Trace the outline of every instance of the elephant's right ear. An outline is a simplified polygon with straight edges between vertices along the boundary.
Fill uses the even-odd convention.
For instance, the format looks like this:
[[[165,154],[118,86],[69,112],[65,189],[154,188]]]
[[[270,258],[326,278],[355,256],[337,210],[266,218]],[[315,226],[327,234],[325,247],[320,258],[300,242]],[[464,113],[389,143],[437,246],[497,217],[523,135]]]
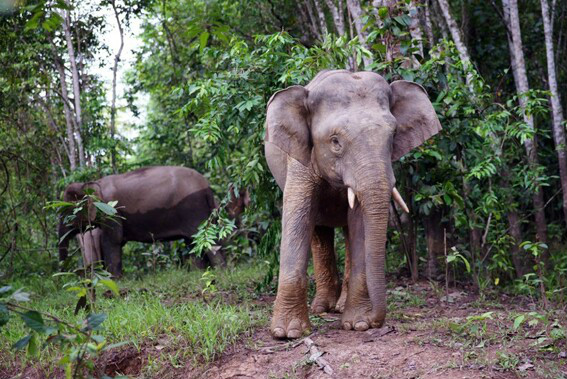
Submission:
[[[275,145],[289,156],[302,163],[303,165],[308,166],[310,162],[312,145],[308,124],[308,111],[306,105],[306,101],[308,92],[303,86],[291,86],[274,94],[269,101],[267,106],[266,131],[265,141]]]

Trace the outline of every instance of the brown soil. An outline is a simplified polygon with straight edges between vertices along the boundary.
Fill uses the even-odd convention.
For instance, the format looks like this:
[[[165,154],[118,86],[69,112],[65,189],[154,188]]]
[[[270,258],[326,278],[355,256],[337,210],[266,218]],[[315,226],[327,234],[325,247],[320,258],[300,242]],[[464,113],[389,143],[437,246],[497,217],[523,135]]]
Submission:
[[[275,341],[270,335],[267,326],[251,332],[231,347],[212,363],[195,365],[192,360],[173,366],[167,358],[171,344],[166,341],[147,344],[139,348],[127,347],[105,353],[97,362],[100,375],[125,375],[142,378],[225,379],[265,378],[273,379],[360,378],[422,379],[531,378],[567,378],[566,339],[553,342],[553,346],[538,345],[537,340],[545,329],[541,324],[529,326],[526,322],[517,332],[512,329],[514,312],[525,313],[535,308],[528,300],[501,295],[489,302],[479,303],[469,290],[453,291],[453,302],[448,304],[439,300],[443,294],[435,293],[429,283],[403,284],[390,292],[390,303],[394,305],[390,311],[385,328],[363,332],[343,331],[340,327],[340,314],[327,314],[313,318],[314,332],[308,337],[314,342],[315,350],[309,351],[305,339],[293,341]],[[29,366],[22,374],[15,371],[0,371],[0,378],[9,378],[18,374],[31,379],[62,376],[60,372],[50,374]],[[468,316],[476,316],[492,311],[491,318],[469,323],[469,327],[455,331],[451,327],[466,325]],[[266,297],[258,302],[265,304],[267,312],[273,298]],[[154,367],[150,376],[146,374],[151,361]],[[319,357],[312,355],[313,351],[320,351]],[[561,324],[566,325],[563,314]]]
[[[248,339],[244,340],[204,370],[189,370],[176,376],[191,379],[302,378],[308,379],[347,378],[437,379],[476,378],[556,378],[567,377],[567,363],[557,352],[540,353],[529,344],[533,342],[506,331],[513,325],[508,313],[515,310],[526,312],[528,307],[517,300],[512,301],[504,296],[490,308],[479,309],[474,306],[475,297],[460,293],[461,297],[452,304],[447,305],[434,296],[428,283],[413,285],[409,291],[423,295],[426,299],[425,305],[394,310],[386,326],[381,329],[362,332],[340,330],[340,314],[323,315],[310,338],[322,353],[323,365],[314,362],[304,341],[276,341],[270,336],[267,327],[257,331]],[[485,325],[486,331],[482,337],[462,336],[435,322],[443,317],[465,324],[467,316],[482,314],[493,310],[492,318],[478,324]]]

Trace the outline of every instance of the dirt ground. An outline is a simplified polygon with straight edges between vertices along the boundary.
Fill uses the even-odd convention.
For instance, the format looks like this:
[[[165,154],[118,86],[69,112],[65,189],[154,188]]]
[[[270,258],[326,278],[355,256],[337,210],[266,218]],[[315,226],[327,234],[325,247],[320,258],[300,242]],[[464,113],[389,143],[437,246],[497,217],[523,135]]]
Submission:
[[[134,378],[233,379],[260,378],[276,379],[357,378],[398,379],[549,378],[567,378],[567,344],[565,338],[551,339],[560,324],[564,329],[566,324],[564,311],[547,314],[547,322],[532,313],[536,308],[529,299],[502,295],[481,301],[468,290],[450,291],[449,302],[445,301],[443,290],[427,282],[412,285],[401,283],[389,292],[389,310],[386,326],[365,332],[343,331],[340,327],[340,314],[326,314],[312,317],[313,333],[306,338],[293,341],[278,341],[271,338],[267,325],[245,335],[213,362],[206,364],[196,364],[190,361],[180,364],[169,364],[162,356],[175,352],[160,344],[146,345],[138,349],[128,347],[102,356],[97,363],[101,375],[127,375]],[[268,311],[274,297],[264,297],[257,301]],[[32,369],[18,378],[41,378],[41,373]],[[148,375],[148,366],[159,358],[160,368]],[[514,322],[521,313],[525,315],[525,321],[515,328]]]
[[[319,325],[308,339],[316,346],[315,354],[307,346],[306,339],[280,342],[273,340],[266,328],[258,331],[250,338],[236,346],[202,372],[191,372],[184,377],[193,379],[298,378],[377,378],[407,379],[540,378],[567,378],[567,362],[564,352],[550,351],[539,351],[533,344],[534,339],[530,337],[530,330],[512,333],[513,320],[507,317],[512,311],[529,311],[530,305],[505,297],[491,307],[479,308],[476,299],[463,292],[454,292],[453,304],[447,304],[434,296],[428,283],[422,283],[411,287],[412,295],[421,294],[426,301],[418,306],[408,306],[391,312],[387,325],[380,329],[363,332],[343,331],[340,327],[340,314],[327,314],[315,322]],[[467,317],[491,312],[489,319],[470,322],[463,332],[451,332],[447,325],[466,324]],[[405,290],[397,289],[398,294]],[[565,350],[564,340],[561,348]]]
[[[253,378],[286,379],[368,378],[383,379],[403,379],[546,378],[567,378],[567,347],[564,338],[554,341],[545,340],[553,322],[528,322],[529,316],[517,329],[513,327],[515,316],[528,313],[537,308],[527,299],[500,295],[495,299],[482,301],[462,290],[450,292],[448,304],[440,291],[429,283],[424,282],[413,285],[403,285],[390,291],[390,309],[385,328],[363,332],[343,331],[340,327],[340,314],[327,314],[312,317],[314,329],[310,336],[294,341],[276,341],[270,336],[268,327],[261,328],[244,337],[213,362],[207,365],[164,368],[156,377],[194,379],[240,379]],[[145,361],[154,354],[153,347],[146,347],[141,355],[133,355],[122,368],[107,366],[106,374],[126,373],[133,376],[142,375]],[[273,298],[265,298],[261,301],[272,304]]]

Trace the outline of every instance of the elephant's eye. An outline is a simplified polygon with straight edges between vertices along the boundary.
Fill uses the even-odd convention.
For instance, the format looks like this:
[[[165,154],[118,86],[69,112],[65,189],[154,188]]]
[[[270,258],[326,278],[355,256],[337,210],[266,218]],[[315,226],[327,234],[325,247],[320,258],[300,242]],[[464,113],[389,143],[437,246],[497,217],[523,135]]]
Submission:
[[[330,140],[331,142],[332,148],[335,152],[339,152],[341,150],[342,146],[337,136],[332,136]]]

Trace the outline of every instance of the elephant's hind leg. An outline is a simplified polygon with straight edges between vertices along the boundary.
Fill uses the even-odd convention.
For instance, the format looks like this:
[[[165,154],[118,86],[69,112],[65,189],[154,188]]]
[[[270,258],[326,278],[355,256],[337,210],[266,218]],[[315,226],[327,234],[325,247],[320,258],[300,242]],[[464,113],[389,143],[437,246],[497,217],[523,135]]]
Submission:
[[[328,227],[316,226],[313,235],[311,243],[311,249],[313,257],[316,286],[316,295],[311,306],[312,312],[317,313],[323,313],[334,309],[336,304],[339,293],[339,279],[337,270],[337,266],[334,248],[334,229]]]

